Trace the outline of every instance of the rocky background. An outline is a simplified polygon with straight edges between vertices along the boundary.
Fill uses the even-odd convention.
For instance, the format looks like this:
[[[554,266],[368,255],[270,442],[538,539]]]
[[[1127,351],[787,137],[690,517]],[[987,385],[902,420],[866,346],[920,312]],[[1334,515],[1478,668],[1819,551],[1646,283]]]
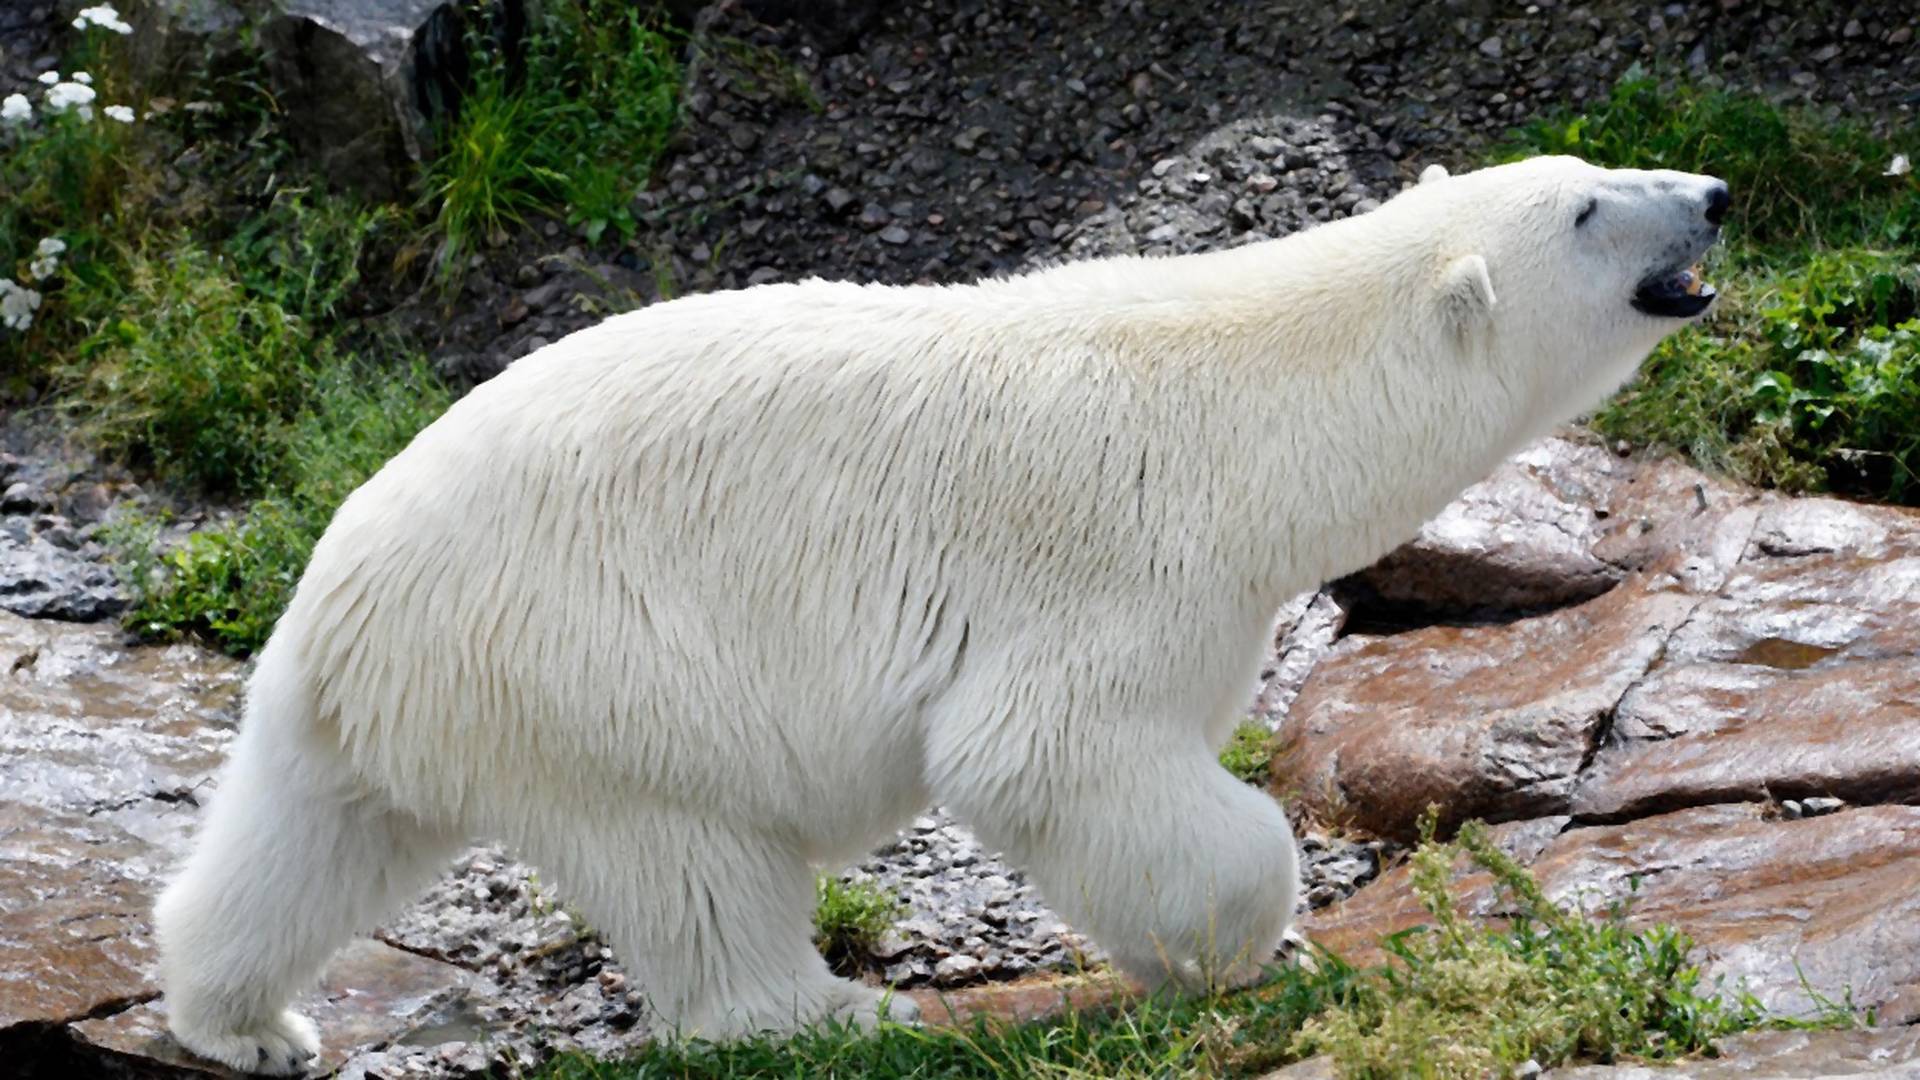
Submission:
[[[1805,1009],[1811,990],[1875,1007],[1893,1025],[1920,1017],[1920,517],[1905,511],[1735,489],[1669,461],[1640,459],[1574,436],[1546,442],[1505,466],[1380,565],[1287,605],[1250,712],[1278,733],[1272,786],[1299,815],[1308,877],[1306,934],[1352,958],[1419,915],[1395,860],[1421,807],[1490,819],[1556,897],[1597,906],[1637,888],[1639,917],[1677,922],[1700,939],[1705,964],[1781,1009]],[[790,4],[745,0],[683,10],[690,24],[753,48],[690,48],[685,129],[638,208],[645,221],[635,248],[592,253],[549,224],[478,260],[453,308],[401,300],[387,316],[428,343],[441,371],[470,382],[620,306],[684,292],[819,275],[886,281],[953,281],[1074,256],[1219,248],[1367,210],[1432,161],[1457,165],[1534,112],[1598,97],[1632,63],[1789,95],[1889,128],[1913,125],[1920,87],[1914,13],[1908,3],[1420,4],[951,2]],[[146,981],[148,897],[182,847],[233,726],[242,669],[195,646],[131,647],[110,619],[124,603],[96,533],[121,507],[165,500],[189,528],[200,513],[16,416],[0,427],[0,662],[0,1067],[29,1075],[197,1076],[159,1035],[163,1004]],[[642,1040],[641,991],[528,868],[481,848],[406,912],[340,958],[311,1004],[343,1076],[477,1075],[573,1046],[611,1055]],[[852,873],[893,885],[912,909],[877,948],[871,970],[956,1013],[1044,1011],[1097,956],[1006,866],[935,809]],[[445,51],[438,4],[277,0],[268,6],[288,100],[313,100],[315,157],[351,152],[351,174],[376,187],[409,164]],[[63,7],[33,1],[0,9],[0,93],[55,65]],[[1872,1045],[1756,1046],[1754,1061],[1800,1054],[1835,1076],[1920,1055],[1909,1028]],[[213,5],[159,5],[141,15],[167,48],[213,48],[230,29]],[[1471,904],[1498,913],[1483,881]]]

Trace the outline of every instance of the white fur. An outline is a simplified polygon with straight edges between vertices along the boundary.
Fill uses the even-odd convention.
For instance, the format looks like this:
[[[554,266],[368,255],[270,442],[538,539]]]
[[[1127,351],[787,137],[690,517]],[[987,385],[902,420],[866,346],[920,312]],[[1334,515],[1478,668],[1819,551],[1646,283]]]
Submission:
[[[1147,981],[1200,985],[1250,979],[1287,931],[1298,892],[1294,842],[1282,809],[1215,762],[1261,661],[1271,614],[1284,598],[1380,557],[1505,456],[1615,388],[1675,322],[1639,314],[1627,302],[1638,280],[1702,237],[1703,177],[1605,171],[1567,158],[1426,181],[1361,218],[1205,256],[1092,261],[962,288],[890,288],[814,281],[683,299],[611,319],[533,355],[461,401],[343,505],[256,669],[244,726],[193,857],[158,906],[164,988],[174,1030],[187,1047],[240,1068],[296,1068],[315,1040],[284,1008],[338,945],[410,895],[470,836],[507,840],[605,930],[668,1023],[711,1037],[876,1013],[878,992],[833,976],[809,944],[812,868],[853,860],[930,802],[944,804],[1034,877],[1049,902]],[[1591,196],[1603,212],[1577,232],[1572,218]]]

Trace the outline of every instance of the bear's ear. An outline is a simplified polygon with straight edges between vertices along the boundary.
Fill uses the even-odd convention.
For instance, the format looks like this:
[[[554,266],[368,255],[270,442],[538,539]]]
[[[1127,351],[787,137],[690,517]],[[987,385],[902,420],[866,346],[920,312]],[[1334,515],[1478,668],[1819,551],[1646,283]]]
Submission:
[[[1476,253],[1455,258],[1446,268],[1442,280],[1443,303],[1458,329],[1465,330],[1476,324],[1493,310],[1496,300],[1487,263],[1483,256]]]
[[[1431,164],[1420,172],[1418,181],[1421,185],[1449,178],[1449,171],[1441,164]]]

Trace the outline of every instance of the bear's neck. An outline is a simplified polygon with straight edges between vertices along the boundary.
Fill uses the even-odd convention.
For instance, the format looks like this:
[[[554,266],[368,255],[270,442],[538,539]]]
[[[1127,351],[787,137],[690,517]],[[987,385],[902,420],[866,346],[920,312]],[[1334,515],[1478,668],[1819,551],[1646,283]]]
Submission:
[[[1242,544],[1225,543],[1221,550],[1246,552],[1249,585],[1278,600],[1363,568],[1409,539],[1457,495],[1541,432],[1534,390],[1506,374],[1526,366],[1497,363],[1491,338],[1466,339],[1435,321],[1425,261],[1377,248],[1364,230],[1329,227],[1292,238],[1217,253],[1160,260],[1123,260],[1119,266],[1135,274],[1130,302],[1106,303],[1096,352],[1132,358],[1143,366],[1127,373],[1162,415],[1151,427],[1195,441],[1195,458],[1178,466],[1187,493],[1168,508],[1189,521],[1230,512],[1219,528],[1243,531]]]

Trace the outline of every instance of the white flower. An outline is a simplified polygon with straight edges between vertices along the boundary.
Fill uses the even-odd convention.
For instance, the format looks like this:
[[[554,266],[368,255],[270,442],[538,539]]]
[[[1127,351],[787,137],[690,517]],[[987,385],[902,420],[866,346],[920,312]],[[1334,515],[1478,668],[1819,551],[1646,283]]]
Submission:
[[[102,112],[108,117],[122,123],[133,123],[136,118],[134,111],[130,107],[123,105],[111,105],[103,108]]]
[[[42,294],[18,284],[9,278],[0,278],[0,324],[17,331],[23,331],[31,325],[34,311],[39,307]]]
[[[83,71],[73,73],[69,80],[84,84],[91,85],[92,79],[90,73]]]
[[[72,108],[80,112],[83,118],[89,118],[91,114],[91,103],[97,95],[91,87],[78,82],[57,82],[46,93],[46,106],[51,112],[60,113]]]
[[[0,120],[10,123],[18,123],[30,118],[32,114],[32,108],[26,97],[18,92],[6,97],[0,104]]]
[[[35,281],[44,281],[56,271],[60,261],[59,256],[67,250],[65,242],[57,237],[49,237],[41,240],[36,249],[36,257],[29,265],[29,272]]]
[[[37,78],[39,82],[50,86],[60,81],[60,76],[58,71],[48,71],[40,74]]]
[[[1908,156],[1904,154],[1895,154],[1883,175],[1898,176],[1906,175],[1911,172],[1912,167]]]
[[[90,25],[97,26],[124,35],[132,33],[132,27],[121,19],[117,11],[110,5],[103,4],[81,10],[71,24],[76,28],[84,30]]]

